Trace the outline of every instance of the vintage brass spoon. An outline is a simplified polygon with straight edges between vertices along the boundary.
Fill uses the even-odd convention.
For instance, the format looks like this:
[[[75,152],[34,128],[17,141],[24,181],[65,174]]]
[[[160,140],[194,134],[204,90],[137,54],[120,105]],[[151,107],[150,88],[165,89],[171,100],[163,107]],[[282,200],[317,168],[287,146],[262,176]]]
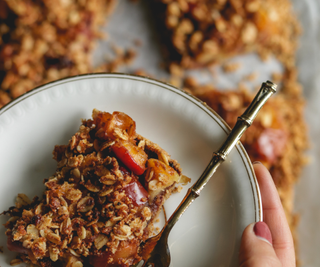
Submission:
[[[252,123],[261,108],[273,93],[275,93],[277,85],[269,81],[263,83],[257,94],[247,109],[238,119],[236,124],[218,151],[214,153],[211,161],[195,184],[189,189],[186,195],[178,207],[169,219],[164,227],[159,234],[146,240],[146,241],[142,246],[140,254],[143,260],[134,266],[138,267],[168,267],[170,263],[170,252],[167,243],[169,233],[175,224],[186,210],[196,198],[200,196],[201,191],[208,182],[218,167],[226,158],[232,149],[245,131]]]

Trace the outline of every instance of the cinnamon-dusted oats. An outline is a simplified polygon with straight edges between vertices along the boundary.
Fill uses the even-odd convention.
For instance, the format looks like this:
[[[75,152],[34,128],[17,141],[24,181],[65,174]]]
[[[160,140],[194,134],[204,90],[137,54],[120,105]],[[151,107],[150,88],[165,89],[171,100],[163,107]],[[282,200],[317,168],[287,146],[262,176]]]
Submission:
[[[36,198],[31,202],[25,194],[18,194],[16,206],[7,212],[11,217],[5,224],[9,250],[18,252],[20,258],[12,261],[12,264],[23,262],[43,266],[87,266],[89,263],[94,266],[128,266],[140,260],[139,251],[139,245],[153,233],[153,222],[157,217],[166,198],[173,192],[178,191],[177,184],[184,183],[189,179],[182,175],[180,166],[176,161],[171,159],[168,153],[152,142],[135,132],[135,122],[127,115],[120,112],[109,113],[93,110],[92,119],[83,120],[78,132],[71,137],[68,145],[56,146],[53,152],[54,159],[58,162],[56,172],[50,177],[44,180],[46,188],[43,199]]]

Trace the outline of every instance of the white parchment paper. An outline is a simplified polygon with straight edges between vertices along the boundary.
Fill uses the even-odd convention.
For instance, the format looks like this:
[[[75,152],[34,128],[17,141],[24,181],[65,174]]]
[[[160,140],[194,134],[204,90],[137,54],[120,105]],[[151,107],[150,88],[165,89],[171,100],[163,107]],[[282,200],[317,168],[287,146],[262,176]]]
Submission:
[[[304,88],[304,93],[307,103],[305,113],[305,118],[308,124],[311,146],[308,153],[312,161],[304,170],[299,182],[296,186],[295,203],[295,210],[301,215],[298,229],[299,247],[299,256],[303,267],[320,266],[320,233],[318,229],[320,225],[320,136],[320,20],[320,0],[292,0],[295,10],[303,28],[303,34],[300,41],[300,48],[297,55],[297,64],[299,71],[299,79]],[[122,68],[121,72],[131,72],[138,69],[143,69],[156,78],[161,79],[167,78],[167,74],[161,67],[162,61],[158,39],[152,21],[152,15],[148,11],[143,3],[133,3],[128,0],[120,0],[115,13],[111,16],[104,30],[108,33],[108,39],[100,42],[94,55],[93,62],[97,65],[104,62],[105,58],[113,58],[113,53],[111,48],[113,44],[123,48],[135,47],[138,54],[132,65]],[[254,54],[236,57],[230,61],[242,62],[242,67],[236,72],[228,74],[223,73],[219,67],[214,68],[217,75],[213,76],[209,71],[199,71],[190,73],[204,82],[211,82],[221,88],[230,88],[235,87],[242,77],[255,71],[258,75],[256,79],[250,86],[258,86],[266,80],[271,78],[271,73],[281,71],[281,65],[273,58],[264,63]],[[140,46],[135,45],[136,40],[142,41]]]

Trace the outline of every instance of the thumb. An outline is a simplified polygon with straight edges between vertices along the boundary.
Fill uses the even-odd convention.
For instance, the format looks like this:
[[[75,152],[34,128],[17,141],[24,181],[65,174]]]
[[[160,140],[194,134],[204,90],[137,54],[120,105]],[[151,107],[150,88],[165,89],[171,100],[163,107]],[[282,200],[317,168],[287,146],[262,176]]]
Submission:
[[[242,236],[240,249],[239,262],[239,267],[280,267],[282,266],[273,248],[272,243],[272,237],[269,228],[266,223],[262,222],[258,222],[249,225],[244,231]]]

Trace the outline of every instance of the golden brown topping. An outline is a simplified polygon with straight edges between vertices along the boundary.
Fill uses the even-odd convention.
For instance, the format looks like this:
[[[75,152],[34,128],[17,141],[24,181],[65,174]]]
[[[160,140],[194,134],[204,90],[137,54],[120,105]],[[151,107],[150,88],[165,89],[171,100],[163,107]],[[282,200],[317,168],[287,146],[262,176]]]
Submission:
[[[49,260],[59,263],[64,262],[64,266],[82,266],[84,257],[90,257],[94,259],[106,251],[107,261],[129,265],[136,259],[136,255],[139,244],[151,233],[152,221],[159,211],[165,199],[163,195],[154,206],[152,200],[155,196],[152,183],[156,181],[158,193],[165,189],[168,194],[173,190],[167,188],[172,186],[175,182],[179,182],[181,171],[179,164],[175,161],[159,146],[136,134],[134,121],[124,113],[116,112],[112,114],[93,110],[93,120],[84,120],[77,133],[73,135],[67,145],[55,146],[53,154],[54,158],[57,162],[57,168],[55,173],[45,181],[46,190],[44,199],[32,202],[24,194],[19,194],[16,205],[18,216],[12,216],[7,225],[9,242],[20,242],[23,250],[13,246],[13,250],[28,254],[27,258],[35,264],[39,265],[41,260]],[[145,179],[145,166],[148,159],[148,164],[150,180]]]
[[[176,171],[168,165],[158,160],[154,159],[149,159],[148,161],[148,165],[145,179],[148,184],[148,188],[151,195],[151,199],[152,199],[163,190],[168,187],[174,184],[175,183],[180,181],[180,177]]]
[[[36,0],[27,2],[22,0],[12,1],[0,1],[0,71],[1,75],[0,82],[0,107],[17,97],[38,86],[47,82],[65,77],[94,71],[91,65],[91,54],[94,48],[95,39],[102,37],[99,27],[104,23],[106,16],[113,8],[117,0],[92,0],[89,5],[88,0],[74,1],[57,1],[53,2],[49,0],[40,1]],[[129,61],[133,53],[129,52],[121,57],[122,64]],[[101,66],[102,69],[115,69],[120,63]]]
[[[97,129],[96,136],[101,139],[105,140],[109,139],[110,140],[119,138],[125,140],[135,138],[136,133],[135,130],[136,129],[135,122],[127,115],[121,112],[115,112],[111,115],[111,113],[101,112],[94,110],[92,115],[93,119],[93,123],[96,125]]]
[[[290,1],[284,0],[280,3],[276,0],[241,0],[237,1],[227,0],[212,1],[206,0],[191,1],[179,0],[174,1],[160,0],[154,0],[153,3],[155,12],[160,13],[159,10],[163,11],[159,18],[159,27],[161,32],[163,32],[163,40],[169,56],[169,66],[173,62],[184,68],[195,68],[223,62],[226,59],[238,54],[253,51],[258,53],[264,59],[268,54],[272,54],[278,58],[287,68],[292,69],[292,62],[294,60],[300,28],[297,20],[294,15]],[[164,21],[163,25],[160,21]]]

